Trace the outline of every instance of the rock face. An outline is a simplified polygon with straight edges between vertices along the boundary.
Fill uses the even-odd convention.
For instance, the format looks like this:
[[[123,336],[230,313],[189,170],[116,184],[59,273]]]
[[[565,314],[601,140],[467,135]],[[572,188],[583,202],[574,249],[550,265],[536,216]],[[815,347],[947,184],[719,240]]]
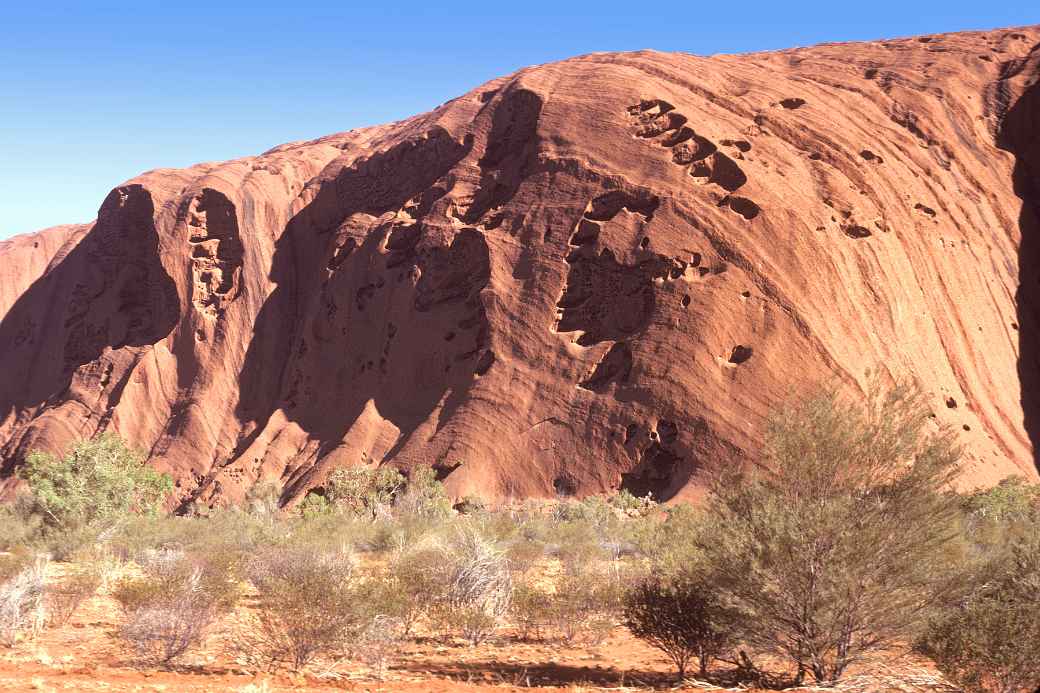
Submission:
[[[653,52],[591,55],[523,70],[409,120],[277,148],[255,158],[145,173],[110,192],[93,224],[52,229],[0,243],[0,449],[8,492],[16,466],[30,448],[61,451],[73,440],[111,428],[148,452],[154,465],[174,474],[181,502],[221,503],[239,498],[258,479],[282,479],[290,502],[337,467],[362,463],[435,464],[454,493],[504,497],[588,493],[621,487],[666,498],[701,489],[705,469],[754,456],[764,418],[786,397],[822,382],[862,392],[873,377],[915,379],[929,396],[937,421],[955,425],[966,448],[965,484],[986,484],[1013,473],[1037,477],[1034,447],[1040,432],[1040,229],[1040,27],[706,58]]]

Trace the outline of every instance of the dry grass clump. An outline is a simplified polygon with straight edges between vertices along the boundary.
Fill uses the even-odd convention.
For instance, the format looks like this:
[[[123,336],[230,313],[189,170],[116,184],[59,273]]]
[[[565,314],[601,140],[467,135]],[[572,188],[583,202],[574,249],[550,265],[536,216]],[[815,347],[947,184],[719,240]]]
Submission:
[[[43,608],[44,578],[47,559],[42,557],[34,557],[21,552],[13,555],[5,556],[2,566],[6,578],[0,584],[0,645],[11,647],[23,636],[33,637],[43,626],[45,616]]]

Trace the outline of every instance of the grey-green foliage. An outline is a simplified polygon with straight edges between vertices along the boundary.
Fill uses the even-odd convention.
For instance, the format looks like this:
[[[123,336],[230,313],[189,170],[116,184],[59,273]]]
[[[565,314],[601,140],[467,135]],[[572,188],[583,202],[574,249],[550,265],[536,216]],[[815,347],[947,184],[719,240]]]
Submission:
[[[830,684],[840,679],[847,667],[867,654],[913,638],[936,599],[934,577],[949,572],[950,549],[957,532],[958,501],[948,490],[960,454],[951,433],[935,428],[922,397],[908,386],[874,394],[865,407],[828,393],[810,398],[778,413],[769,426],[762,469],[722,474],[716,481],[695,545],[710,573],[708,578],[747,624],[740,636],[755,651],[786,657],[798,671],[798,678],[809,671],[818,682]]]
[[[411,469],[404,490],[394,496],[394,513],[406,519],[430,521],[442,521],[452,515],[452,504],[441,482],[437,479],[435,470],[428,466],[418,466]]]
[[[993,490],[979,493],[968,499],[969,507],[974,509],[999,507],[1014,512],[987,515],[995,526],[989,528],[988,536],[1003,535],[1008,540],[988,543],[988,558],[975,573],[966,594],[957,593],[937,611],[927,631],[919,643],[919,648],[935,660],[941,671],[962,687],[970,691],[1008,693],[1037,690],[1040,685],[1040,660],[1036,655],[1036,645],[1040,640],[1040,513],[1034,504],[1037,487],[1005,483]],[[1014,488],[1014,495],[1029,502],[1006,504],[1008,488]]]
[[[388,515],[393,507],[397,513],[419,518],[440,519],[451,513],[451,503],[433,469],[426,466],[419,466],[411,470],[408,479],[393,467],[376,467],[354,466],[335,470],[329,476],[320,492],[311,492],[300,505],[302,515],[309,517],[333,513],[341,513],[362,517],[375,518]]]
[[[115,434],[105,433],[93,439],[77,442],[65,457],[59,458],[40,452],[31,452],[18,473],[28,482],[30,494],[29,513],[39,517],[48,528],[65,532],[112,524],[133,514],[154,514],[159,511],[165,498],[173,489],[172,479],[167,474],[160,474],[146,464],[143,454],[130,448]]]
[[[254,557],[246,570],[257,591],[257,627],[250,633],[241,633],[231,648],[240,657],[255,664],[274,666],[285,664],[298,671],[319,656],[334,656],[344,652],[351,641],[368,626],[373,616],[366,593],[369,585],[355,575],[353,559],[349,556],[304,546],[271,549]]]

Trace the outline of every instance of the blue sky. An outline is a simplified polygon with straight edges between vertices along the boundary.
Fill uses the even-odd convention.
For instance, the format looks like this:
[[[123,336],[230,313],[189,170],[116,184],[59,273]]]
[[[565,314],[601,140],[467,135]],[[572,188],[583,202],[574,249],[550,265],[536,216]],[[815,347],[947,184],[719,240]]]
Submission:
[[[723,0],[692,2],[543,2],[539,0],[467,2],[297,3],[208,3],[192,2],[14,2],[0,4],[0,238],[55,224],[91,220],[109,189],[144,170],[252,155],[280,143],[397,119],[429,109],[492,78],[525,66],[595,51],[651,48],[705,54],[772,49],[830,41],[867,39],[1040,23],[1040,4],[1025,0],[889,2],[766,2]]]

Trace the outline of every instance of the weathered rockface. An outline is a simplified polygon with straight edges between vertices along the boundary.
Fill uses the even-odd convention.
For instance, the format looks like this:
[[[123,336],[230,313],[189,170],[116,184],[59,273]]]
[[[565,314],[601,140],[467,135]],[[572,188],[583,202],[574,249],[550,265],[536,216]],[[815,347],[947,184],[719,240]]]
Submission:
[[[148,451],[155,466],[174,473],[180,500],[233,501],[259,478],[282,479],[289,501],[340,465],[435,463],[454,492],[506,496],[596,492],[621,486],[662,496],[696,492],[704,469],[754,455],[763,418],[783,399],[817,382],[834,382],[861,392],[874,374],[915,378],[932,400],[936,420],[957,426],[967,449],[966,483],[991,483],[1008,474],[1037,475],[1033,446],[1040,434],[1040,240],[1036,212],[1040,194],[1040,27],[706,58],[653,52],[591,55],[519,71],[411,120],[279,147],[255,158],[147,173],[111,191],[94,224],[52,229],[0,243],[0,443],[7,490],[18,461],[31,448],[61,451],[71,440],[111,428]]]

